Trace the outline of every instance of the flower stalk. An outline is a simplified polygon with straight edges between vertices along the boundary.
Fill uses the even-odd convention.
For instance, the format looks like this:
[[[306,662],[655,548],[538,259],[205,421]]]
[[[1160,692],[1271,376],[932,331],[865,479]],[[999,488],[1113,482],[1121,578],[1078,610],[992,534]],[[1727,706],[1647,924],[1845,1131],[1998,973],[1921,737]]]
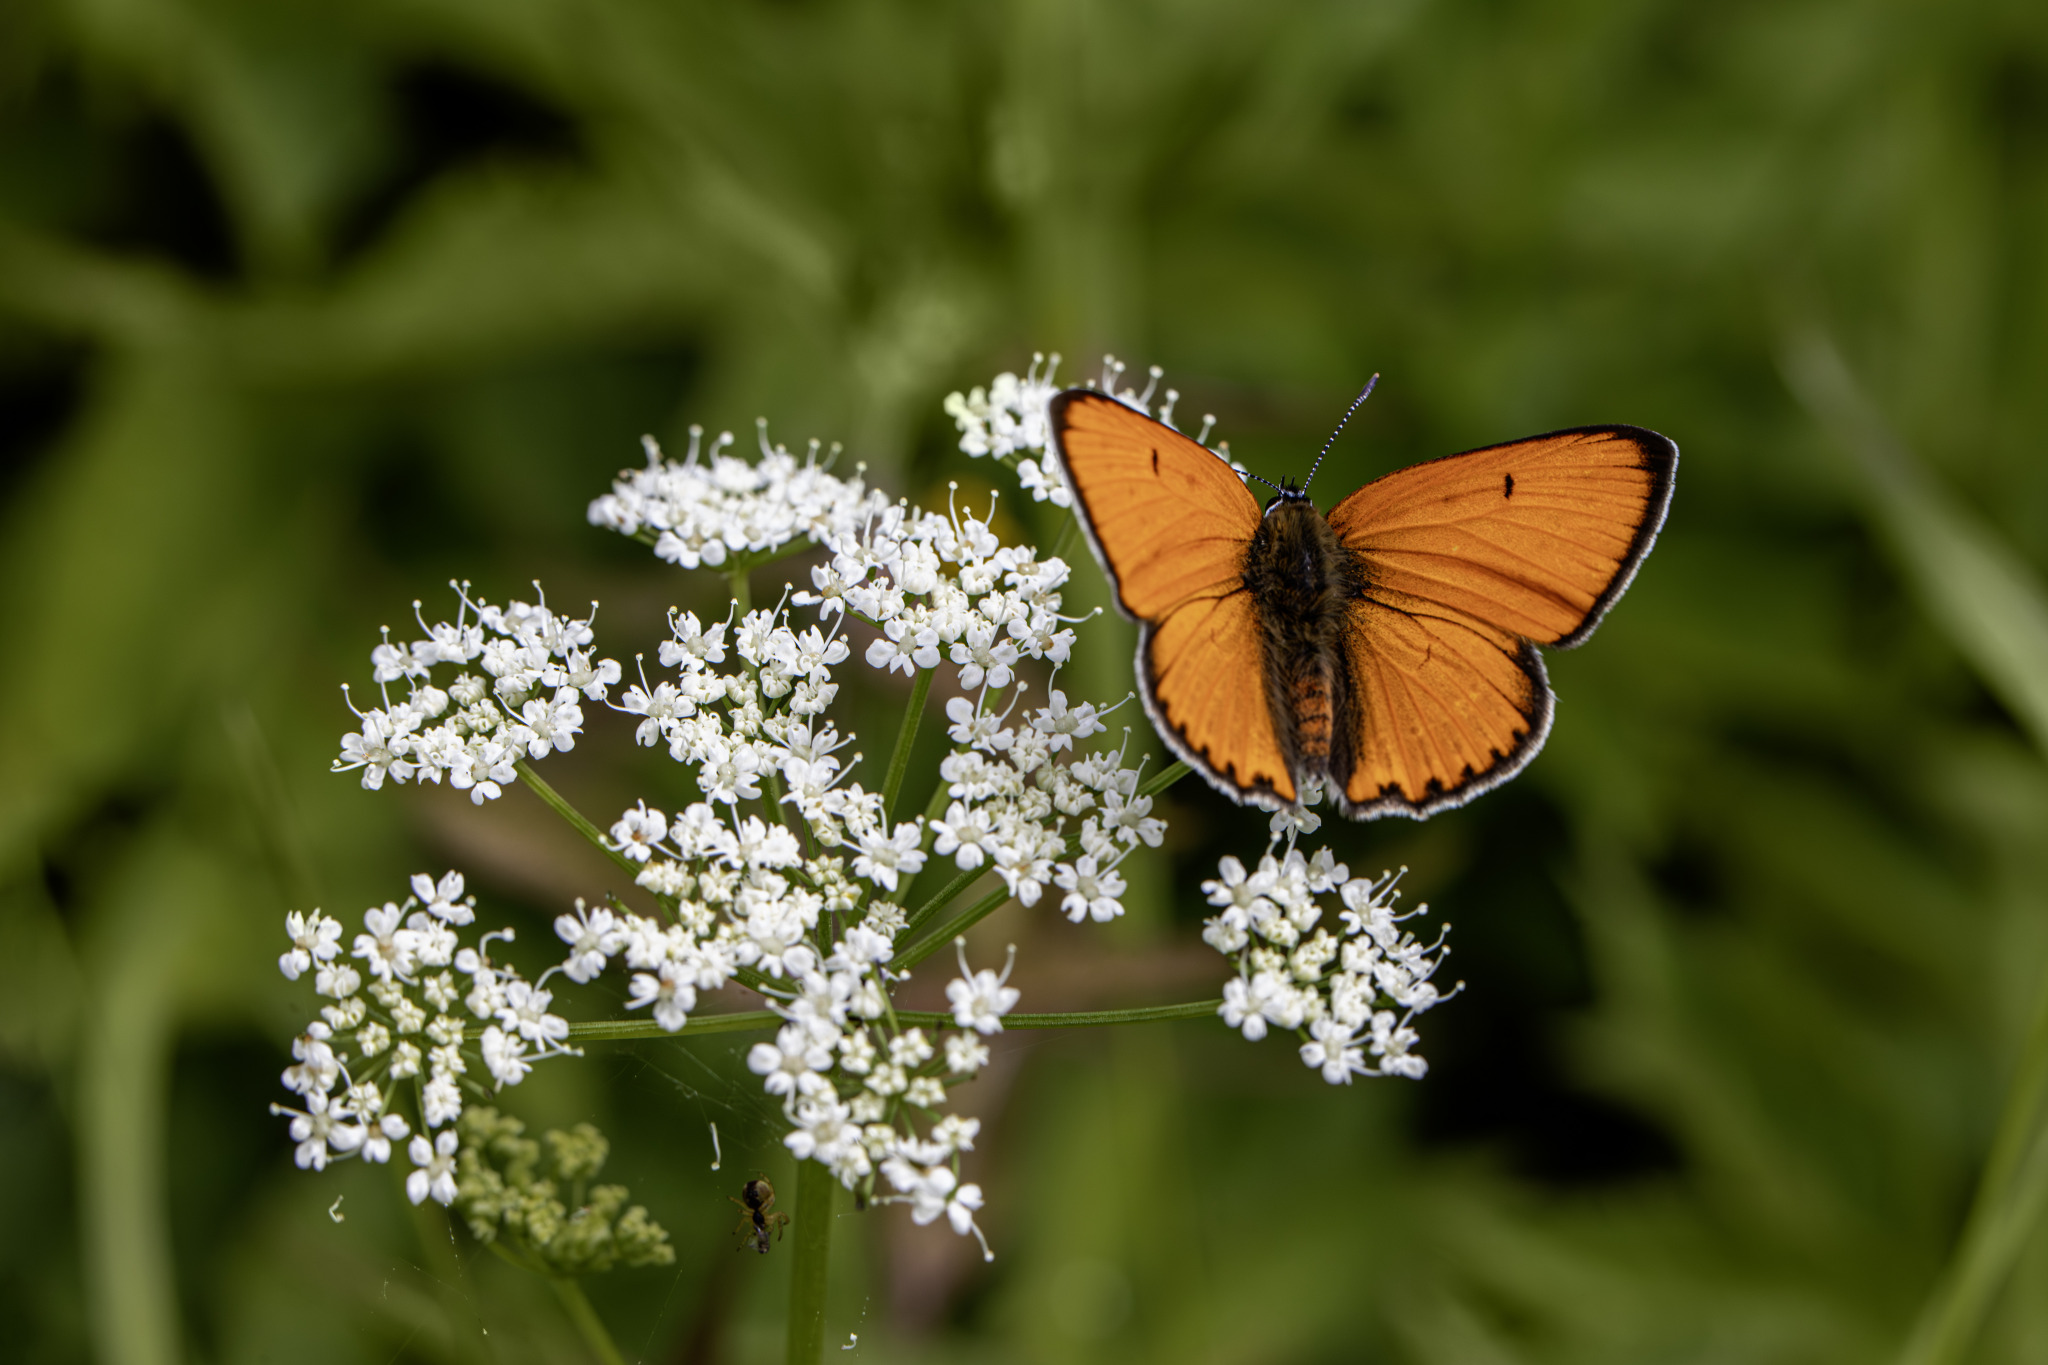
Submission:
[[[606,855],[612,862],[630,875],[638,872],[639,868],[606,838],[605,834],[539,775],[530,762],[522,760],[515,765],[519,779],[545,804],[586,840]]]
[[[1217,1015],[1219,1000],[1211,998],[1196,1001],[1112,1010],[1007,1014],[1002,1018],[1006,1029],[1044,1029],[1152,1023]],[[670,1036],[655,1021],[647,1019],[621,1019],[572,1023],[567,1034],[572,1042],[633,1041]],[[694,1016],[688,1027],[690,1035],[758,1031],[779,1027],[786,1017],[770,1009]],[[938,1012],[898,1010],[895,1017],[906,1027],[941,1028],[952,1021],[952,1015]]]
[[[882,794],[884,817],[893,815],[908,767],[912,750],[929,695],[934,669],[921,668],[916,673],[912,691],[889,763]]]
[[[623,1357],[576,1278],[565,1276],[548,1276],[549,1282],[559,1302],[600,1365],[624,1365]]]
[[[799,1163],[793,1231],[793,1250],[786,1358],[788,1365],[816,1365],[823,1357],[831,1243],[840,1186],[826,1166],[809,1161]]]

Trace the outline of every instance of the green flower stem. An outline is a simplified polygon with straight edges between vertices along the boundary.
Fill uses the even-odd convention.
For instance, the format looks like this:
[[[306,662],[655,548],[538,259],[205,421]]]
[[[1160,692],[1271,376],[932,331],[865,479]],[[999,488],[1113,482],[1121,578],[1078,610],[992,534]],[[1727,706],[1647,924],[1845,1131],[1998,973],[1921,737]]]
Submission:
[[[610,846],[599,829],[536,773],[527,761],[521,759],[516,766],[521,779],[542,801],[563,818],[587,840],[601,851],[631,879],[637,879],[641,867]],[[757,970],[742,967],[734,974],[735,978],[751,988],[758,989],[767,979]]]
[[[1063,559],[1078,537],[1079,528],[1079,518],[1077,513],[1070,511],[1063,523],[1046,558],[1058,558]]]
[[[681,1032],[671,1035],[651,1019],[604,1020],[570,1024],[569,1041],[576,1043],[693,1037],[707,1034],[772,1029],[786,1021],[773,1011],[761,1010],[693,1016]],[[1135,1024],[1201,1017],[1215,1013],[1220,1001],[1210,999],[1176,1004],[1103,1011],[1010,1014],[1003,1019],[1006,1029],[1040,1029]],[[904,1026],[943,1028],[952,1024],[952,1015],[943,1012],[899,1011],[895,1017]],[[481,1036],[482,1024],[465,1033],[472,1039]]]
[[[977,867],[960,872],[937,893],[908,916],[902,932],[906,936],[912,934],[974,881],[986,873],[986,867]]]
[[[521,780],[548,806],[564,819],[589,842],[600,850],[631,878],[637,877],[640,867],[609,844],[601,830],[578,811],[535,771],[529,762],[522,759],[515,765]]]
[[[1088,1027],[1161,1022],[1215,1016],[1221,1002],[1218,998],[1190,1002],[1115,1010],[1006,1015],[1003,1020],[1005,1028],[1037,1029],[1067,1027]],[[952,1021],[952,1015],[940,1013],[906,1012],[901,1017],[905,1022],[928,1026],[944,1026]]]
[[[1155,795],[1173,785],[1194,771],[1186,762],[1176,761],[1140,785],[1137,790],[1137,794],[1143,796]]]
[[[794,1219],[794,1243],[786,1359],[789,1365],[819,1365],[824,1347],[826,1301],[834,1207],[841,1187],[829,1168],[817,1161],[799,1161]]]
[[[550,1276],[549,1280],[559,1300],[593,1354],[604,1365],[624,1365],[623,1358],[576,1279],[568,1277]]]
[[[897,953],[888,964],[892,970],[903,971],[917,964],[951,942],[967,929],[1012,899],[1012,895],[1007,886],[999,886],[960,914],[944,924],[930,936],[917,944]]]
[[[751,593],[749,571],[752,565],[735,561],[724,574],[732,600],[737,605],[737,614],[743,618],[751,610]]]
[[[883,788],[883,809],[885,821],[892,819],[900,789],[908,768],[912,747],[924,712],[935,669],[919,669],[916,676],[911,697],[892,753]]]
[[[1900,1365],[1952,1365],[1967,1358],[1986,1315],[2042,1211],[2048,1192],[2048,1114],[2043,1102],[2048,1095],[2048,982],[2044,982],[2029,1036],[2007,1098],[1987,1164],[1949,1266],[1921,1311],[1913,1333],[1899,1357]]]
[[[786,813],[783,809],[783,792],[777,771],[771,768],[762,773],[765,788],[763,801],[768,819],[772,822],[787,827],[789,823]],[[806,828],[806,844],[808,844],[808,832]]]

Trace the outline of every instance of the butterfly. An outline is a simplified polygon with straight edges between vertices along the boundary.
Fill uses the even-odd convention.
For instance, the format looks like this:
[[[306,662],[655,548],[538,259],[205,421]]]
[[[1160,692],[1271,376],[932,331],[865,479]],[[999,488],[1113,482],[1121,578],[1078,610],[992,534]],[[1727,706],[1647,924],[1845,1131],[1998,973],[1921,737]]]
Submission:
[[[1224,457],[1112,396],[1092,389],[1068,389],[1049,400],[1052,444],[1088,540],[1111,580],[1120,611],[1140,624],[1135,671],[1144,707],[1169,748],[1229,798],[1270,808],[1296,807],[1318,785],[1349,818],[1424,817],[1463,803],[1517,774],[1543,745],[1555,707],[1539,647],[1569,648],[1585,641],[1627,586],[1654,542],[1672,495],[1678,451],[1670,439],[1636,426],[1586,426],[1465,452],[1399,470],[1359,488],[1322,515],[1299,487],[1282,483],[1264,508]]]

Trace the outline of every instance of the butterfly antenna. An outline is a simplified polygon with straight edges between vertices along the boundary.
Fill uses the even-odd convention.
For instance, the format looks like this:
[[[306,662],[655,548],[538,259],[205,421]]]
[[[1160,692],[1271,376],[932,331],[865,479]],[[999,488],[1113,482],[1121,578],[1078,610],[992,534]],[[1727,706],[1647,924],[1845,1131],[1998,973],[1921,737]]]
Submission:
[[[1280,485],[1248,471],[1244,471],[1244,478],[1252,479],[1262,483],[1278,492],[1288,491]]]
[[[1350,406],[1323,447],[1302,486],[1304,493],[1314,477],[1328,451],[1342,431],[1350,418],[1370,395],[1377,383],[1380,374],[1375,373],[1370,378],[1357,397]]]

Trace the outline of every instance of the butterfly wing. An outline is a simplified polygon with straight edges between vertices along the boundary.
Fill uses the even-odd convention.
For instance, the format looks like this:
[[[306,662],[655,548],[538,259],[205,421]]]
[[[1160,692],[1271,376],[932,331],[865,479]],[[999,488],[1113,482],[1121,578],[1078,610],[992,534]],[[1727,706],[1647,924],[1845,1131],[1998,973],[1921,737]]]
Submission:
[[[1670,501],[1678,453],[1674,442],[1644,429],[1614,425],[1570,430],[1455,455],[1395,472],[1358,490],[1332,509],[1328,521],[1342,543],[1358,556],[1365,581],[1344,645],[1360,713],[1339,804],[1354,818],[1396,813],[1420,817],[1463,802],[1518,772],[1540,748],[1550,725],[1553,701],[1536,644],[1570,648],[1589,636],[1650,551]]]
[[[1054,396],[1049,412],[1055,452],[1092,546],[1112,581],[1120,611],[1140,623],[1136,673],[1146,710],[1171,748],[1219,789],[1239,800],[1291,804],[1297,795],[1266,706],[1264,643],[1255,606],[1243,583],[1243,556],[1262,515],[1257,502],[1226,462],[1191,439],[1098,392],[1073,390]]]

